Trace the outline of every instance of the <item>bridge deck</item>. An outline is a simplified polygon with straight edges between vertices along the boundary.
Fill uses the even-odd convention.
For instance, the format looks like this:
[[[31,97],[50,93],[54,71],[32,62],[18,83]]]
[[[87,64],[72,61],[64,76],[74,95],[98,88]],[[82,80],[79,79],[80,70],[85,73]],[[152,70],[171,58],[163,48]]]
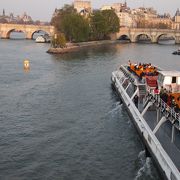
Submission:
[[[120,28],[120,30],[116,35],[116,39],[120,39],[120,37],[125,36],[129,37],[127,38],[132,42],[137,42],[140,35],[145,35],[150,39],[152,43],[158,43],[159,39],[162,35],[167,35],[169,37],[173,37],[175,41],[175,43],[179,44],[180,42],[180,30],[172,29],[160,29],[144,28]]]
[[[16,31],[21,31],[25,33],[26,37],[26,39],[32,39],[33,34],[38,31],[40,31],[40,30],[45,32],[51,36],[53,36],[55,32],[55,28],[52,26],[36,25],[32,25],[16,24],[0,24],[0,34],[1,32],[0,36],[1,38],[8,39],[10,37],[10,33],[15,30]]]

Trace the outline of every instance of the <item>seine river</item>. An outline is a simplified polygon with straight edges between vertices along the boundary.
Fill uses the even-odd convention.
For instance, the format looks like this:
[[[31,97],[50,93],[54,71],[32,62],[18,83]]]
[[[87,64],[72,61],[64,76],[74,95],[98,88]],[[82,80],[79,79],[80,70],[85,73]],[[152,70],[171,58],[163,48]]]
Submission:
[[[111,88],[111,72],[117,68],[120,64],[125,63],[130,59],[135,62],[149,62],[160,66],[165,69],[173,69],[180,70],[180,56],[175,56],[171,54],[179,46],[171,45],[139,44],[124,44],[108,45],[101,47],[90,48],[69,54],[61,55],[52,55],[45,53],[50,44],[37,44],[33,41],[21,40],[0,40],[0,131],[0,179],[5,180],[146,180],[160,180],[157,168],[150,158],[145,158],[145,154],[143,146],[133,125],[125,109]],[[30,59],[30,71],[26,73],[23,69],[23,59]]]

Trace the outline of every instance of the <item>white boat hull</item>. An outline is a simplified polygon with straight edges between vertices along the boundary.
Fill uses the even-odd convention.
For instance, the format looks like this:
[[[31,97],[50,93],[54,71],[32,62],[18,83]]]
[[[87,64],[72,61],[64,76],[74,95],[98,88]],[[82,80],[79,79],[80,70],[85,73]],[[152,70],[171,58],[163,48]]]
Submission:
[[[144,143],[148,149],[150,153],[156,162],[158,166],[161,170],[163,177],[169,180],[180,180],[180,175],[179,171],[170,158],[163,148],[155,135],[150,128],[146,121],[142,115],[136,107],[131,97],[129,97],[129,96],[124,88],[120,79],[120,78],[122,78],[117,76],[117,71],[116,71],[112,73],[112,83],[115,88],[117,92],[120,96],[129,113],[132,118],[134,124],[139,133],[142,138]]]

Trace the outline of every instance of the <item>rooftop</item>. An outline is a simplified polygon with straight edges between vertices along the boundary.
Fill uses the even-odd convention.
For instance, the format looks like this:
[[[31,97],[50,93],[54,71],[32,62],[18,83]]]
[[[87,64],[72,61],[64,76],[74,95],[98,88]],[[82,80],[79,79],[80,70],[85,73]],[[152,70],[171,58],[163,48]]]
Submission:
[[[176,77],[180,77],[180,71],[174,71],[176,70],[172,71],[160,71],[159,73],[163,75],[163,76],[167,76],[174,77],[172,76]]]

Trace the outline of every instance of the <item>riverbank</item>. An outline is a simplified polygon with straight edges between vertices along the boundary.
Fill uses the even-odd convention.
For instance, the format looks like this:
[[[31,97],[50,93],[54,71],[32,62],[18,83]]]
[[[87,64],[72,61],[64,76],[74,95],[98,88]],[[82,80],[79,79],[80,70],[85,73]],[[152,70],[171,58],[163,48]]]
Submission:
[[[94,46],[96,46],[108,44],[114,44],[120,42],[116,40],[117,41],[107,40],[103,40],[101,41],[92,41],[88,42],[74,43],[67,43],[67,47],[65,48],[53,48],[51,47],[47,52],[47,53],[54,54],[61,54],[68,53],[72,52],[77,51],[80,49],[89,47]]]

